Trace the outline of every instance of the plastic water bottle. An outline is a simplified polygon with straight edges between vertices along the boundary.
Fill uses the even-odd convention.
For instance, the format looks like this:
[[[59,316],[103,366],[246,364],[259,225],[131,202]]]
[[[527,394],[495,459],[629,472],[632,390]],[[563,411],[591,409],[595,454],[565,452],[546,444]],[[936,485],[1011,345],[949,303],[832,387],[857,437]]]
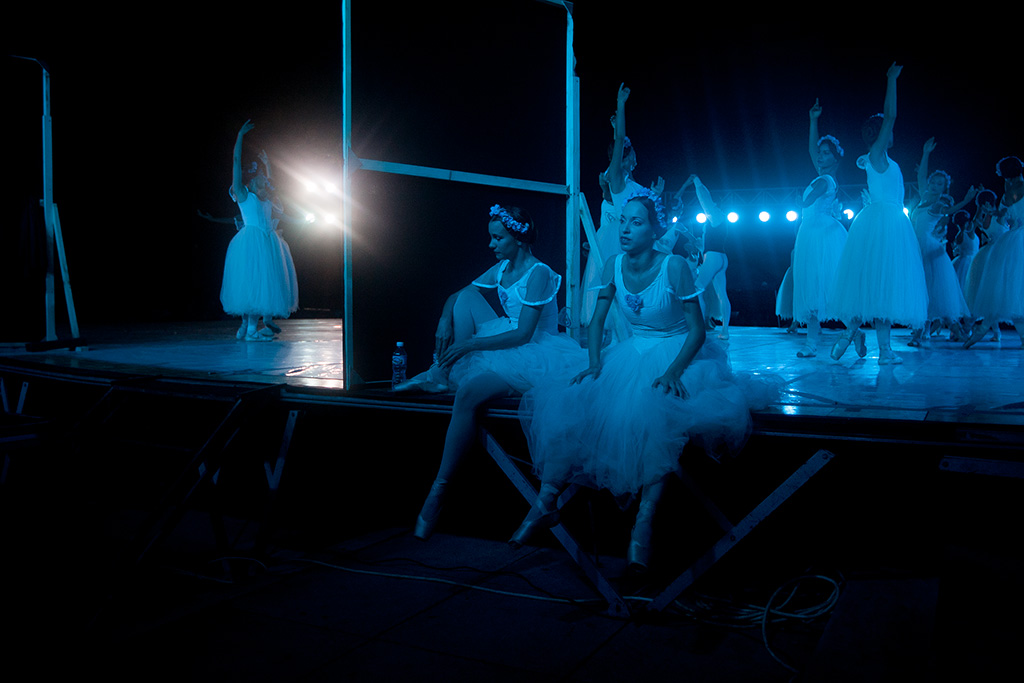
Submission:
[[[407,370],[407,356],[403,341],[398,341],[393,351],[392,358],[392,391],[397,385],[406,380]]]

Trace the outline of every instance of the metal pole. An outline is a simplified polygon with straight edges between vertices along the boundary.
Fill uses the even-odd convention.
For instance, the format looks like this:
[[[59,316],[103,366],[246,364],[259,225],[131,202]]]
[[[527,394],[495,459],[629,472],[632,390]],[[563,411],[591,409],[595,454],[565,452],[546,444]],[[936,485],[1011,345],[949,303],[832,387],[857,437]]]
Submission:
[[[43,152],[43,207],[46,235],[46,247],[47,267],[45,279],[45,310],[46,324],[45,341],[53,341],[57,340],[55,324],[55,284],[54,261],[54,239],[55,235],[53,209],[52,132],[52,124],[50,110],[50,76],[46,68],[42,66],[43,86],[42,142]]]
[[[354,370],[353,301],[352,257],[352,194],[350,160],[352,130],[351,125],[352,108],[351,85],[351,0],[342,0],[342,144],[343,150],[342,207],[344,293],[343,328],[343,386],[347,391],[356,385],[356,375]]]

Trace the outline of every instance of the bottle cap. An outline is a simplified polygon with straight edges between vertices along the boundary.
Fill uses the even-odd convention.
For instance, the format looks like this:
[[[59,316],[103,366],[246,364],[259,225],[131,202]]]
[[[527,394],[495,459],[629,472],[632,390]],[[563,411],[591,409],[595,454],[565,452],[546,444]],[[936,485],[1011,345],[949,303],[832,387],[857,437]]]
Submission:
[[[404,342],[400,341],[398,343],[397,341],[397,346],[400,347],[404,346]]]

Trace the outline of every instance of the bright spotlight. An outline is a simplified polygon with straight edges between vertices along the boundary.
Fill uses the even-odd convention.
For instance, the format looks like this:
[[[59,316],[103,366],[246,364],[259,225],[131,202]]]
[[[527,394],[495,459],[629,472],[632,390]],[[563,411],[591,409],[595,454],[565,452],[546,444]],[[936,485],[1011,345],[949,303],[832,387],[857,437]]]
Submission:
[[[339,223],[337,216],[334,214],[326,214],[324,217],[325,222],[332,225],[335,225]]]
[[[727,218],[731,223],[735,223],[738,221],[739,217],[737,213],[735,212],[729,212],[727,216]]]
[[[312,181],[308,180],[303,181],[304,187],[307,192],[316,192],[317,188],[316,184]]]
[[[850,209],[846,209],[844,212],[845,216],[849,219],[852,220],[854,216],[854,212]]]
[[[909,209],[905,207],[904,207],[903,211],[909,218]]]
[[[760,221],[763,222],[768,222],[770,219],[770,215],[768,211],[761,211],[758,216]]]
[[[340,189],[334,184],[329,182],[324,184],[324,190],[330,194],[336,194],[334,195],[340,194]]]
[[[677,216],[673,216],[672,221],[672,223],[676,223],[678,222],[678,218]]]
[[[703,224],[707,221],[707,217],[705,213],[698,213],[695,218],[698,223]]]
[[[799,216],[795,210],[789,210],[786,215],[787,221],[793,222],[797,220]]]
[[[307,212],[304,216],[304,220],[308,223],[314,223],[316,220],[316,216],[312,213]]]

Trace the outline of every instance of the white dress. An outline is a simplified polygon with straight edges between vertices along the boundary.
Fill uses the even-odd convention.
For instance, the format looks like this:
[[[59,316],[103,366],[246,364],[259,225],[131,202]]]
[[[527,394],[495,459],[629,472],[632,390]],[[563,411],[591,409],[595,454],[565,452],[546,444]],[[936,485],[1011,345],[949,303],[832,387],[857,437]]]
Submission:
[[[913,212],[913,223],[921,251],[928,297],[928,320],[955,321],[970,314],[953,266],[944,246],[935,233],[938,223],[943,216],[929,212],[926,208]]]
[[[968,270],[964,291],[965,299],[975,318],[979,318],[974,312],[976,298],[992,248],[996,241],[1008,231],[1007,225],[1001,221],[993,218],[986,230],[988,240],[985,245],[980,247]]]
[[[838,265],[831,300],[831,315],[844,321],[861,320],[866,322],[875,319],[920,328],[927,318],[927,294],[920,248],[911,222],[903,210],[904,190],[903,177],[899,166],[887,157],[888,167],[884,173],[875,172],[867,154],[857,159],[857,165],[866,171],[870,201],[856,216],[850,227],[845,247]]]
[[[793,315],[798,322],[807,323],[812,316],[821,321],[836,319],[830,300],[835,275],[847,241],[847,231],[834,216],[838,186],[833,176],[825,175],[814,180],[823,179],[827,184],[827,190],[811,204],[803,209],[801,224],[797,234],[793,258]],[[803,197],[807,198],[813,187],[813,182],[804,190]]]
[[[461,358],[453,365],[449,375],[449,385],[453,389],[475,376],[489,372],[495,373],[502,377],[516,393],[522,393],[541,380],[559,378],[566,381],[587,366],[587,351],[567,335],[558,333],[556,296],[561,284],[561,277],[545,264],[537,262],[517,281],[507,288],[500,283],[509,262],[505,259],[475,280],[473,285],[497,290],[499,301],[507,317],[498,317],[481,325],[474,336],[481,337],[493,336],[517,329],[523,306],[541,306],[541,312],[537,327],[528,343],[511,348],[470,352]],[[528,281],[535,272],[546,280],[543,296],[537,300],[527,300]]]
[[[1004,219],[1008,230],[991,243],[989,252],[974,301],[973,314],[989,323],[1005,322],[1010,323],[1024,319],[1024,199],[1008,207]]]
[[[958,252],[952,263],[962,292],[966,293],[966,283],[969,270],[974,259],[978,253],[980,241],[978,233],[974,233],[970,236],[965,236],[958,247]]]
[[[734,453],[742,447],[750,431],[752,403],[763,408],[777,392],[777,385],[745,380],[732,373],[724,347],[708,339],[681,376],[688,396],[685,400],[652,387],[654,380],[663,375],[684,344],[689,331],[683,314],[683,301],[697,297],[698,291],[675,292],[667,276],[668,264],[675,256],[666,257],[655,280],[642,292],[630,293],[621,279],[622,255],[614,264],[616,297],[634,334],[604,351],[600,376],[571,385],[566,382],[545,382],[526,393],[519,411],[536,471],[542,478],[553,473],[555,479],[606,489],[625,502],[645,486],[679,469],[680,450],[692,439],[699,438],[711,457]]]
[[[298,308],[298,293],[294,266],[289,250],[275,230],[276,223],[271,219],[272,205],[270,201],[261,200],[252,192],[248,192],[245,201],[238,204],[245,224],[230,241],[226,255],[220,298],[225,312],[234,315],[262,315],[285,319]]]

